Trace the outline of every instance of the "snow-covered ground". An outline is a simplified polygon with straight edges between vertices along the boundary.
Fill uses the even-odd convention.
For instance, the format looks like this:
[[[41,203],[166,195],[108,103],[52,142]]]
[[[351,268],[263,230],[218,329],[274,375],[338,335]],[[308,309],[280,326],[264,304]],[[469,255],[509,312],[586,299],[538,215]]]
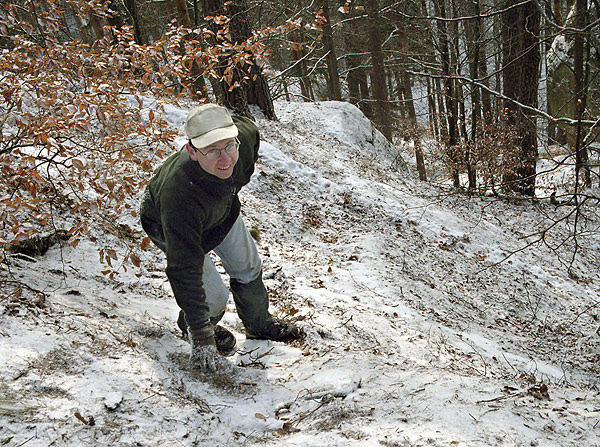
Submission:
[[[596,230],[578,235],[579,257],[568,273],[569,244],[558,246],[567,225],[562,223],[546,234],[547,243],[525,248],[528,235],[544,229],[569,210],[543,201],[536,204],[466,196],[418,182],[409,154],[389,145],[356,108],[346,103],[277,103],[278,123],[258,119],[262,137],[261,157],[252,181],[241,193],[245,221],[260,231],[259,247],[274,314],[299,322],[308,336],[294,345],[246,340],[232,303],[222,323],[236,333],[239,351],[229,359],[240,367],[232,379],[200,376],[187,366],[188,344],[179,337],[175,321],[178,312],[164,273],[164,257],[154,246],[145,251],[140,270],[130,267],[113,282],[102,276],[97,249],[108,241],[123,255],[123,245],[109,231],[75,248],[54,246],[45,256],[34,259],[14,255],[0,273],[6,285],[0,294],[0,445],[23,446],[569,446],[600,446],[599,234]],[[170,106],[168,119],[179,129],[187,111]],[[141,226],[131,217],[132,236],[141,241]],[[592,230],[599,226],[593,217],[584,223]],[[13,288],[24,283],[20,296]]]

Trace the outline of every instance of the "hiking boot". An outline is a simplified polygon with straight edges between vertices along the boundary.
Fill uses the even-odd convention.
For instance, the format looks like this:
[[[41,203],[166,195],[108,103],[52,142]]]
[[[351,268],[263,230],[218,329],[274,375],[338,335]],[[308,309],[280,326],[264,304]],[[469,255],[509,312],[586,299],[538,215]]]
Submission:
[[[218,351],[222,354],[226,354],[233,350],[236,345],[236,339],[234,335],[229,330],[217,324],[214,328],[214,332],[215,344]]]
[[[254,330],[246,328],[246,339],[256,339],[278,341],[285,342],[295,340],[301,338],[303,334],[301,330],[295,325],[276,318],[272,318],[261,328],[257,330]]]

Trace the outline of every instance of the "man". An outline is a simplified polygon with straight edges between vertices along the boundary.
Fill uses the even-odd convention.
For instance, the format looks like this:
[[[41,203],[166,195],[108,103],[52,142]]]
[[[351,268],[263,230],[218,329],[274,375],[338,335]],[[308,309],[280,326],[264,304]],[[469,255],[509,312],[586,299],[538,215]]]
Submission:
[[[295,325],[273,318],[268,311],[268,296],[262,280],[262,266],[256,247],[240,215],[239,189],[250,181],[258,155],[260,140],[256,125],[247,118],[230,115],[226,109],[214,104],[205,104],[194,108],[188,114],[185,126],[188,142],[182,150],[168,158],[155,172],[147,187],[140,209],[142,226],[152,241],[166,254],[167,262],[166,273],[181,311],[178,323],[183,332],[191,341],[191,361],[193,366],[204,372],[232,372],[233,365],[217,353],[231,351],[236,344],[233,334],[217,324],[224,313],[229,293],[207,252],[212,250],[219,256],[226,271],[230,277],[230,285],[237,311],[244,326],[247,338],[289,341],[300,337],[300,331]]]

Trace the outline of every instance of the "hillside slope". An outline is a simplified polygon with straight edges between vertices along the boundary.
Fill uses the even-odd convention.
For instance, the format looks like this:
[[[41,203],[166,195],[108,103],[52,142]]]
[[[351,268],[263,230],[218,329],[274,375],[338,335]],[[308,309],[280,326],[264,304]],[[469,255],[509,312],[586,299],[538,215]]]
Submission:
[[[0,273],[12,290],[2,292],[0,327],[0,444],[19,446],[201,446],[270,445],[293,446],[600,446],[600,398],[599,394],[600,344],[598,313],[600,242],[597,232],[581,235],[580,257],[571,276],[556,255],[568,256],[568,245],[551,250],[541,244],[524,250],[525,236],[544,228],[564,210],[547,203],[519,204],[455,194],[418,182],[413,172],[353,105],[333,102],[312,104],[277,104],[278,122],[258,121],[263,143],[255,177],[241,195],[246,223],[260,230],[259,248],[275,314],[297,321],[307,332],[306,340],[292,345],[246,340],[232,303],[222,322],[237,334],[239,351],[229,359],[240,367],[232,380],[201,376],[187,366],[188,344],[180,338],[175,323],[177,310],[164,274],[164,257],[155,247],[146,250],[141,271],[122,272],[116,284],[102,276],[96,249],[105,239],[120,247],[113,233],[98,233],[98,241],[81,243],[77,248],[56,246],[36,260],[14,255]],[[178,128],[186,111],[172,109],[171,121]],[[551,246],[565,230],[560,225],[546,236]],[[26,284],[21,296],[11,293],[16,280]],[[140,227],[133,219],[127,223],[140,238]]]

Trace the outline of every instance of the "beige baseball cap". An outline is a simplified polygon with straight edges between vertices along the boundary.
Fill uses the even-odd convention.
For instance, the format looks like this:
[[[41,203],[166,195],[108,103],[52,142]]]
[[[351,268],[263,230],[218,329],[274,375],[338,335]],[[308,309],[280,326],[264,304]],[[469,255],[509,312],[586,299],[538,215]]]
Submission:
[[[185,125],[185,132],[187,137],[195,148],[204,148],[220,140],[234,138],[238,136],[238,129],[234,123],[227,109],[221,106],[214,104],[204,104],[191,109],[188,114]]]

